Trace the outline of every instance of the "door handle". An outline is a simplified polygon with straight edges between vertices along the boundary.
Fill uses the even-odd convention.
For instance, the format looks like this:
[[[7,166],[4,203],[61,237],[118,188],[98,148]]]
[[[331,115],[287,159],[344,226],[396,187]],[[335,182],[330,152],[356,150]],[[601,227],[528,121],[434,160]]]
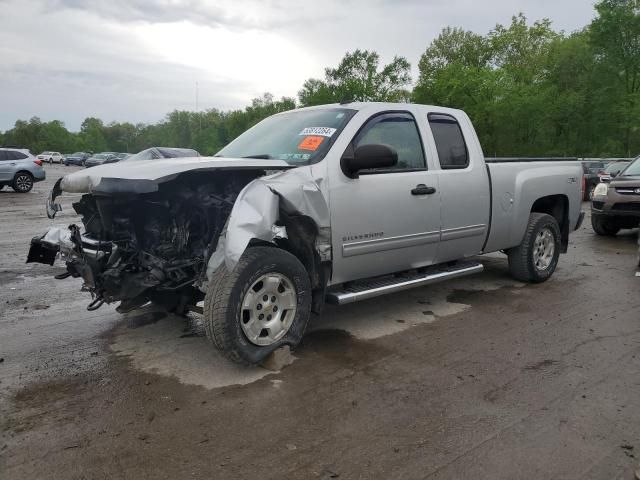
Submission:
[[[434,187],[430,187],[423,184],[418,184],[415,188],[411,190],[411,194],[414,195],[429,195],[433,194],[437,191]]]

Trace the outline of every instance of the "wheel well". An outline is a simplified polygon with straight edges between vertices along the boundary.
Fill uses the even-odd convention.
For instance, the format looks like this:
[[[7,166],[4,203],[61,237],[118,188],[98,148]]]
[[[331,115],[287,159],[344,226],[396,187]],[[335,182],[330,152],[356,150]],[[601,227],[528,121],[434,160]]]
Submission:
[[[27,170],[20,170],[15,173],[13,178],[15,179],[19,174],[24,173],[25,173],[33,177],[33,174]]]
[[[568,206],[569,204],[567,196],[563,195],[552,195],[538,198],[531,207],[531,212],[544,213],[551,215],[557,220],[560,227],[561,235],[561,241],[562,253],[566,253],[568,248],[569,228],[569,221],[568,214],[569,210]]]
[[[325,292],[331,271],[331,263],[322,261],[316,249],[316,239],[319,233],[317,225],[312,218],[304,215],[291,215],[281,210],[279,223],[286,228],[287,238],[276,240],[276,248],[282,248],[297,257],[308,272],[312,288],[313,299],[312,308],[313,313],[320,313],[324,300]],[[250,242],[251,246],[259,245],[264,246],[275,246],[270,243],[255,239]]]

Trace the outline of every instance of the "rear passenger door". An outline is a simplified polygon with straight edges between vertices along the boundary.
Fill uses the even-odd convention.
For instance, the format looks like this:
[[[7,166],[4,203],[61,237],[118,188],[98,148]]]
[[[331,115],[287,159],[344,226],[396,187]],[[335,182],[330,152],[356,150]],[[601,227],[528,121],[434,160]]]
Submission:
[[[447,113],[431,112],[427,119],[437,152],[440,169],[439,179],[441,195],[441,242],[437,258],[438,263],[475,255],[482,250],[489,226],[490,218],[490,189],[488,173],[485,166],[481,148],[469,119],[464,115],[457,117]]]

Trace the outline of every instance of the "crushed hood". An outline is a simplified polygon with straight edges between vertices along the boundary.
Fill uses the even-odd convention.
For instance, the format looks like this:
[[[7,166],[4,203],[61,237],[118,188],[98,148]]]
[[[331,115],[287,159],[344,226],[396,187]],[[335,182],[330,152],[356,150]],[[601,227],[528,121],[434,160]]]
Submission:
[[[225,170],[278,170],[293,167],[283,160],[252,159],[242,158],[238,159],[211,157],[194,157],[192,158],[174,158],[111,163],[75,172],[65,176],[60,181],[59,190],[70,193],[150,193],[158,190],[158,185],[174,178],[181,173],[198,171]]]

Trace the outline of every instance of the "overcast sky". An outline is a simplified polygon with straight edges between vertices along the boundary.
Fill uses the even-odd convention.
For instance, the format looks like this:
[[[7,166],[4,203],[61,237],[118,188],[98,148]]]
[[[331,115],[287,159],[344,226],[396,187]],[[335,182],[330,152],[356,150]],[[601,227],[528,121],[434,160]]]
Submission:
[[[77,130],[84,117],[97,116],[106,121],[156,122],[172,109],[195,109],[196,81],[199,86],[199,108],[239,109],[267,90],[277,96],[295,96],[304,80],[310,77],[322,77],[324,67],[336,65],[345,52],[358,48],[376,50],[386,62],[396,54],[407,57],[415,68],[421,53],[446,25],[457,26],[484,34],[497,23],[509,23],[512,15],[522,11],[530,20],[550,18],[557,30],[573,31],[586,25],[593,18],[593,0],[326,0],[319,2],[278,0],[0,0],[0,130],[11,128],[16,119],[27,119],[35,115],[44,120],[60,119],[72,130]]]

